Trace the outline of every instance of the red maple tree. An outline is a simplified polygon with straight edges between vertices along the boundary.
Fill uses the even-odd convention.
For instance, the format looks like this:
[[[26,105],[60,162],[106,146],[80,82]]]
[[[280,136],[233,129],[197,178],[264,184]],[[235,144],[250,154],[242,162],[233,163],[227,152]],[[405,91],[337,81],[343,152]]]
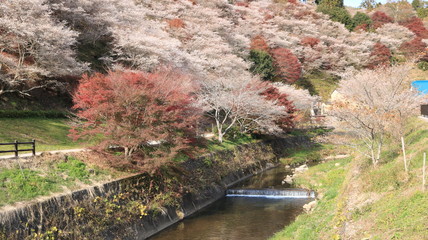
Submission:
[[[369,63],[367,67],[370,69],[374,69],[380,67],[388,66],[390,64],[390,60],[392,55],[390,49],[383,44],[382,44],[378,42],[374,46],[371,52],[370,57]]]
[[[250,48],[252,50],[259,50],[263,51],[268,52],[270,48],[269,47],[265,38],[261,35],[257,35],[251,39]]]
[[[85,75],[81,80],[74,98],[74,108],[78,111],[77,116],[85,120],[83,124],[72,129],[71,135],[75,138],[87,136],[91,137],[102,135],[102,140],[98,147],[105,149],[111,146],[118,146],[124,149],[125,156],[129,157],[133,153],[137,152],[146,159],[149,155],[140,149],[156,146],[162,146],[151,152],[150,156],[159,157],[165,157],[187,150],[194,132],[196,120],[200,117],[192,106],[192,91],[194,90],[189,77],[177,71],[166,68],[162,68],[152,73],[130,71],[110,72],[106,75],[97,73],[91,76]]]
[[[399,50],[402,51],[405,56],[409,57],[418,55],[426,52],[427,44],[424,43],[420,37],[416,37],[412,40],[407,42],[405,42],[400,46]]]
[[[275,66],[276,76],[281,79],[281,81],[289,83],[293,83],[297,81],[301,77],[302,71],[302,67],[300,62],[296,56],[288,49],[284,48],[276,48],[271,51],[272,58],[273,56]]]
[[[296,110],[292,102],[288,100],[287,95],[288,94],[282,93],[281,94],[277,88],[272,86],[268,88],[260,94],[265,97],[266,101],[267,100],[276,102],[276,105],[285,107],[286,111],[288,115],[287,116],[276,121],[277,125],[284,130],[288,130],[294,127],[294,120],[295,116],[294,114]]]
[[[393,21],[394,20],[385,13],[380,11],[376,11],[376,13],[375,11],[371,17],[372,21],[373,21],[372,26],[376,29],[387,23],[392,23]]]
[[[249,7],[249,3],[247,2],[236,2],[235,4],[236,6]]]
[[[173,19],[167,20],[167,22],[170,28],[184,28],[185,26],[185,24],[183,20],[178,18]]]
[[[320,40],[316,38],[310,37],[305,37],[301,39],[300,44],[304,46],[309,46],[313,48],[315,46],[320,42]]]
[[[369,24],[361,24],[357,26],[354,28],[354,31],[360,31],[358,30],[364,31],[368,31],[369,27]]]
[[[425,27],[421,19],[417,17],[413,17],[399,24],[406,27],[411,31],[418,37],[425,39],[428,38],[428,31]]]

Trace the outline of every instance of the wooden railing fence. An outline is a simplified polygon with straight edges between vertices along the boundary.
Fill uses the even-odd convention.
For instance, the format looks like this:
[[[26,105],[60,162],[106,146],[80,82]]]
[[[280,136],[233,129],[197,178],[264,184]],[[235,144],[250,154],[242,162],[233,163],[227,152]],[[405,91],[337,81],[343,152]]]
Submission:
[[[0,143],[0,146],[14,146],[14,150],[0,150],[0,153],[14,153],[16,158],[18,158],[19,154],[19,152],[29,151],[33,152],[32,153],[34,157],[36,153],[35,146],[35,140],[33,140],[29,142],[22,142],[16,141],[12,143]],[[19,146],[22,145],[30,145],[31,143],[32,147],[32,148],[19,149]]]

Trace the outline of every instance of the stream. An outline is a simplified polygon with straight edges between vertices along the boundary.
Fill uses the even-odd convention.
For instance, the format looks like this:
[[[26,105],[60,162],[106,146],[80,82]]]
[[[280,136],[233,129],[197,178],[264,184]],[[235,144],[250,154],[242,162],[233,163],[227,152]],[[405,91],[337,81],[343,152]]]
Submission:
[[[248,240],[252,239],[256,240],[266,239],[289,224],[303,211],[302,206],[307,203],[313,200],[314,193],[293,189],[287,184],[282,185],[281,182],[290,171],[281,166],[256,175],[250,178],[233,187],[233,189],[228,191],[227,196],[189,217],[164,230],[150,238],[152,240],[226,240],[243,239]]]

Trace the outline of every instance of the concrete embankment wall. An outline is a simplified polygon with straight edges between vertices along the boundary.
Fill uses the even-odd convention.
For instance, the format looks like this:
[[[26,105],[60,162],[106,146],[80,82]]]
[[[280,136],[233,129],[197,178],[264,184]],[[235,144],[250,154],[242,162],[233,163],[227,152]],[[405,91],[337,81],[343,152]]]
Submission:
[[[195,190],[182,195],[179,206],[163,206],[161,212],[149,211],[148,215],[120,225],[113,222],[111,227],[104,228],[98,232],[100,239],[144,239],[151,236],[212,203],[224,196],[227,188],[251,176],[274,166],[278,159],[284,155],[287,149],[303,145],[310,144],[309,139],[304,137],[289,137],[239,146],[233,150],[213,153],[196,159],[189,160],[181,164],[180,168],[188,174],[196,176],[194,182],[199,180],[204,181],[203,187],[188,187]],[[66,228],[69,233],[66,238],[82,238],[86,233],[90,236],[94,234],[87,230],[73,232],[78,226],[74,220],[77,214],[75,209],[81,205],[88,206],[97,197],[105,197],[117,195],[130,189],[140,187],[142,181],[148,181],[148,176],[145,172],[131,177],[116,180],[111,182],[32,203],[19,207],[0,212],[0,239],[24,239],[34,233],[45,234],[48,230],[55,236],[65,236],[60,232],[54,232],[58,229]],[[101,220],[99,224],[107,224],[108,221]],[[189,180],[189,185],[195,184]]]

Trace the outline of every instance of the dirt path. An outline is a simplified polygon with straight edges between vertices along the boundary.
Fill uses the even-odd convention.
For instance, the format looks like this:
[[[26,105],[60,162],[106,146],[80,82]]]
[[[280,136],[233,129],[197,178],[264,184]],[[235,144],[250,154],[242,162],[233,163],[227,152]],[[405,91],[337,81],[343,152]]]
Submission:
[[[48,153],[52,154],[61,153],[72,153],[77,152],[90,151],[87,149],[67,149],[65,150],[58,150],[52,151],[36,152],[36,156],[38,156],[42,154],[43,153]],[[4,156],[0,156],[0,160],[5,159],[12,159],[16,157],[13,155],[6,155]],[[22,158],[27,158],[32,157],[32,154],[30,153],[27,153],[23,154],[19,154],[19,157]]]

